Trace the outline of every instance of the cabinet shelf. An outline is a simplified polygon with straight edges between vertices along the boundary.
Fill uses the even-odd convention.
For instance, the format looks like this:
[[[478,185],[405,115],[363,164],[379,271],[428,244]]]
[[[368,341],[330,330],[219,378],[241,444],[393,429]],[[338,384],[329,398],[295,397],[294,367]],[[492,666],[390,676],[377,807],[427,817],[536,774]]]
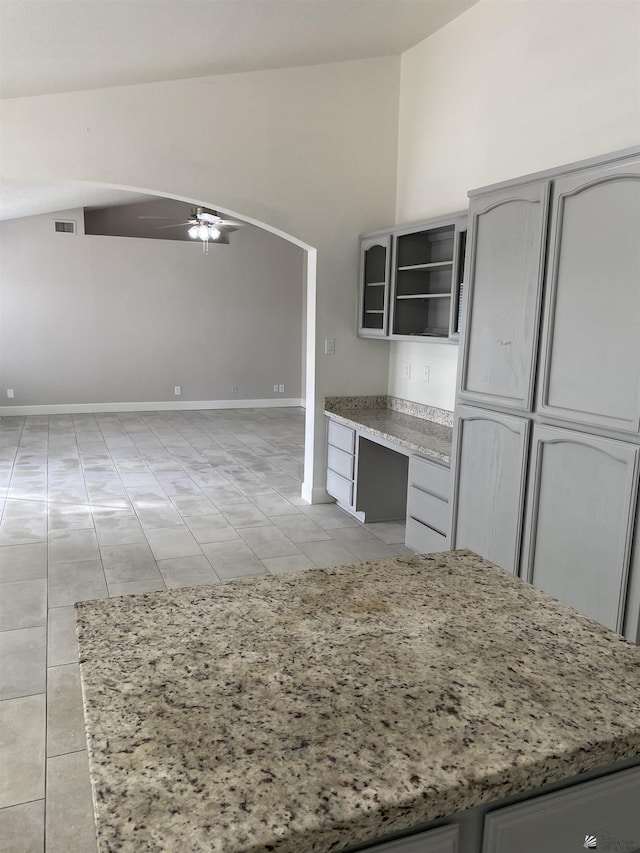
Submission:
[[[423,299],[437,299],[442,298],[447,299],[451,298],[451,293],[421,293],[423,294],[396,295],[396,300]]]
[[[365,287],[384,287],[386,286],[386,282],[365,282]]]
[[[418,264],[400,266],[396,267],[398,271],[422,271],[426,270],[449,269],[453,267],[453,261],[448,261],[438,262]]]
[[[385,314],[384,310],[380,310],[366,309],[364,314]]]

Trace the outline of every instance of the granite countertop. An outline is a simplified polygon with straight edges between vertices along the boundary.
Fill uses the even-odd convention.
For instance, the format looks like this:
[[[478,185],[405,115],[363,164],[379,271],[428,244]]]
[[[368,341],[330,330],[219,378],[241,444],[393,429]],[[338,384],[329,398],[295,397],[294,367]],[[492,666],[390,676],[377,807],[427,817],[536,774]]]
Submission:
[[[218,853],[325,853],[423,824],[436,818],[640,754],[640,648],[466,550],[397,559],[77,604],[76,609],[89,754],[100,852],[139,853],[146,851],[214,851]]]
[[[365,429],[374,434],[447,465],[451,464],[452,429],[450,425],[389,408],[385,402],[371,406],[349,406],[349,398],[342,398],[343,402],[339,405],[325,403],[325,413],[332,418],[351,427]],[[381,397],[375,399],[386,400]]]

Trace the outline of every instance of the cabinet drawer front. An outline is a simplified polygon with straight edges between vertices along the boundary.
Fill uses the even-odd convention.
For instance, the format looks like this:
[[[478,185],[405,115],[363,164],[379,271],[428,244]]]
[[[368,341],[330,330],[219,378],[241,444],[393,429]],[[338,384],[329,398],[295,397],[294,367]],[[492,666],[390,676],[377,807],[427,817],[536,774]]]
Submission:
[[[449,520],[450,510],[448,502],[436,497],[411,485],[408,491],[407,512],[409,516],[431,527],[443,535],[447,535],[449,531],[450,519]]]
[[[636,850],[640,839],[640,816],[638,812],[638,791],[640,787],[640,767],[615,773],[590,782],[582,783],[561,791],[539,796],[530,801],[499,809],[486,815],[483,853],[541,853],[565,853],[587,846],[581,842],[588,833],[596,836],[597,849],[604,841],[604,849]],[[622,842],[621,847],[608,846],[604,838],[600,837],[596,828],[601,828],[603,836],[614,837]]]
[[[422,489],[445,500],[449,500],[450,494],[450,469],[432,462],[422,457],[412,455],[410,459],[409,476],[409,480],[412,485],[418,486]]]
[[[448,538],[409,516],[406,523],[406,535],[405,542],[408,547],[419,553],[428,553],[439,552],[449,550]]]
[[[458,853],[458,826],[447,826],[418,833],[412,836],[376,845],[364,851],[365,853],[369,850],[373,853]]]
[[[352,505],[353,483],[328,469],[327,474],[326,491],[341,503],[348,505]]]
[[[328,468],[349,480],[353,479],[354,456],[339,449],[329,444],[328,451],[327,464]]]
[[[355,431],[330,419],[328,430],[328,443],[348,453],[354,453],[355,437]]]

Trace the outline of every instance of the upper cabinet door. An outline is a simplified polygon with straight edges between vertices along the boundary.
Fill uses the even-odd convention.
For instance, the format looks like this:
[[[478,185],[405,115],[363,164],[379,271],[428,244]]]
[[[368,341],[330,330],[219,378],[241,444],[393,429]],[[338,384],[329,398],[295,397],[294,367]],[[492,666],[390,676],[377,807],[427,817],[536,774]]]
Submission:
[[[371,238],[363,238],[360,243],[359,292],[359,311],[358,332],[360,337],[385,337],[388,333],[388,318],[391,244],[391,236],[390,234]]]
[[[622,632],[629,566],[634,513],[638,490],[638,461],[640,447],[627,442],[598,437],[573,430],[536,424],[533,430],[532,452],[523,553],[523,577],[541,589],[614,630]]]
[[[601,167],[582,170],[554,182],[538,406],[540,412],[573,422],[637,433],[640,428],[640,158],[636,156]]]
[[[466,399],[528,412],[532,406],[544,263],[549,185],[547,181],[539,181],[471,198],[469,214],[469,239],[465,280],[467,284],[466,317],[459,380],[459,393]]]

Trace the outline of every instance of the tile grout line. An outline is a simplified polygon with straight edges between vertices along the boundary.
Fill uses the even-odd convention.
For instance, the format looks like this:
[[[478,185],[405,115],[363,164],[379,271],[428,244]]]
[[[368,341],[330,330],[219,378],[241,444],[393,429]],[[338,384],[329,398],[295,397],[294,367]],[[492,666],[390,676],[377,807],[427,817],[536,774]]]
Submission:
[[[101,482],[116,481],[124,491],[131,516],[140,526],[144,542],[150,547],[148,535],[128,492],[135,487],[135,471],[152,478],[180,521],[180,528],[193,533],[186,522],[189,503],[180,512],[169,492],[178,488],[171,484],[177,478],[190,482],[185,497],[207,498],[215,513],[225,517],[205,489],[230,488],[240,503],[263,514],[265,521],[256,527],[277,530],[297,553],[274,558],[259,558],[256,549],[243,539],[240,528],[226,520],[237,541],[243,543],[265,573],[273,575],[264,560],[304,557],[310,567],[319,564],[304,552],[303,543],[296,542],[277,525],[277,516],[272,516],[259,507],[261,493],[288,502],[281,505],[289,514],[312,520],[329,539],[309,540],[333,543],[352,555],[350,562],[361,560],[326,527],[299,508],[301,454],[304,446],[299,411],[281,412],[271,417],[245,409],[241,412],[172,414],[139,413],[117,413],[113,416],[46,417],[46,447],[42,448],[44,424],[22,419],[18,438],[12,440],[9,483],[15,485],[16,499],[25,503],[31,499],[20,493],[20,485],[30,488],[29,475],[33,473],[34,484],[41,475],[36,467],[46,462],[46,497],[36,500],[46,508],[45,537],[47,577],[47,610],[45,630],[44,833],[47,844],[47,818],[53,819],[47,804],[51,792],[47,783],[50,710],[48,687],[52,685],[49,670],[68,665],[76,660],[50,666],[49,630],[53,608],[49,607],[50,572],[49,541],[57,531],[93,530],[107,596],[111,596],[96,524],[96,511],[119,508],[91,500],[88,486],[95,481],[97,494],[110,495],[97,489]],[[72,496],[80,482],[85,495],[79,506],[89,511],[91,527],[65,527],[66,506],[79,502]],[[221,578],[203,551],[207,543],[195,541],[213,575],[220,582],[233,582],[233,578]],[[163,585],[167,586],[158,560],[153,553],[154,564]],[[60,525],[52,527],[59,517],[50,510],[61,504]],[[131,470],[134,482],[126,486],[126,471]],[[82,514],[67,519],[72,523],[85,520]],[[59,754],[85,753],[86,748]],[[96,465],[96,479],[87,469]],[[6,517],[6,499],[1,510]],[[70,485],[65,495],[65,479]],[[376,534],[371,540],[382,541]]]

